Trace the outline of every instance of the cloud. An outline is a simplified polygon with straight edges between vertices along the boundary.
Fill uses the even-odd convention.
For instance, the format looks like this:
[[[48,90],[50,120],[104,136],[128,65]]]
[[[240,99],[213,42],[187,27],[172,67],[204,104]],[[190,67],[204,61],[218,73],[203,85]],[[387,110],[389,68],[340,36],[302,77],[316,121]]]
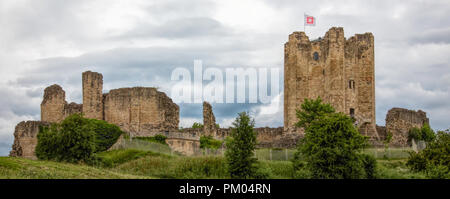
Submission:
[[[232,0],[220,2],[203,0],[185,1],[156,1],[138,0],[134,1],[86,0],[63,2],[56,0],[33,1],[29,0],[2,0],[0,4],[0,26],[5,28],[0,33],[0,97],[0,155],[7,155],[6,148],[12,144],[14,125],[21,120],[39,119],[39,107],[44,87],[55,83],[60,84],[66,92],[67,100],[81,103],[81,72],[88,70],[101,72],[104,76],[104,93],[114,88],[136,86],[154,86],[169,94],[174,82],[169,80],[171,72],[175,67],[184,67],[191,71],[195,59],[203,60],[204,69],[208,67],[224,68],[275,67],[282,69],[284,54],[283,45],[292,31],[303,30],[303,14],[307,13],[317,17],[317,27],[307,27],[306,31],[311,39],[323,36],[331,26],[343,26],[347,38],[357,33],[372,32],[375,37],[376,112],[378,124],[383,124],[386,111],[395,106],[426,111],[433,128],[442,129],[449,127],[450,105],[447,101],[450,91],[450,36],[450,4],[447,0],[429,1],[363,1],[349,0],[344,3],[330,0],[310,1],[285,0],[275,1]],[[240,111],[250,111],[255,118],[257,126],[281,126],[283,122],[283,109],[272,114],[262,114],[276,107],[258,103],[254,104],[213,104],[214,113],[221,126],[229,126]],[[180,104],[181,123],[188,126],[194,121],[202,121],[201,104]],[[283,78],[279,78],[281,90]]]
[[[183,18],[179,19],[171,20],[159,25],[147,24],[142,24],[138,26],[134,29],[127,32],[123,35],[118,37],[132,38],[137,37],[156,37],[172,39],[178,39],[194,37],[200,39],[204,39],[204,37],[222,37],[222,38],[231,34],[231,30],[230,30],[225,27],[218,21],[210,18],[202,17],[196,18]]]

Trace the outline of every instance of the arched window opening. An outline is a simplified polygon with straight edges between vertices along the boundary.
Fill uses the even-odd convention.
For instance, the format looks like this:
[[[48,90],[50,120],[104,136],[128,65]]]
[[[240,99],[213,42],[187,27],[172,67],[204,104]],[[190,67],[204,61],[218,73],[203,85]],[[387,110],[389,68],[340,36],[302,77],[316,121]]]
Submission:
[[[319,60],[319,56],[318,52],[314,52],[313,57],[314,60],[317,61]]]

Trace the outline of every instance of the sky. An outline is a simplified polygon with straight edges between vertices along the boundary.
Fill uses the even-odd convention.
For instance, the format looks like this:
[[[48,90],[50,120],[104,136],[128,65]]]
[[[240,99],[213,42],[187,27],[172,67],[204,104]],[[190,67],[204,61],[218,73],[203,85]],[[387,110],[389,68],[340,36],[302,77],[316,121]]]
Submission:
[[[49,0],[1,0],[0,8],[0,156],[8,155],[14,139],[14,127],[19,121],[40,119],[40,105],[45,87],[54,84],[60,84],[66,92],[66,101],[82,103],[81,72],[90,70],[102,73],[104,77],[104,93],[115,88],[139,86],[156,87],[169,95],[174,82],[170,80],[171,73],[176,67],[192,68],[194,59],[203,60],[203,67],[220,68],[253,67],[278,68],[283,72],[284,56],[284,45],[290,33],[303,30],[304,12],[317,18],[315,27],[307,27],[306,32],[310,39],[321,37],[330,27],[343,27],[346,39],[357,33],[373,32],[375,40],[376,119],[378,125],[384,125],[386,112],[393,107],[399,107],[427,112],[432,128],[440,130],[450,128],[450,4],[448,0],[421,1],[417,0],[397,1],[386,0],[366,1],[347,1],[325,0],[314,1],[284,0],[271,1],[231,0],[216,1],[196,0],[188,1],[176,0],[153,1],[147,0],[83,0],[71,1]],[[257,126],[283,126],[282,84],[279,95],[271,98],[282,102],[276,106],[258,103],[213,104],[216,121],[223,127],[230,126],[239,111],[249,111],[255,119]],[[186,127],[203,120],[201,104],[181,103],[180,108],[180,125]],[[283,73],[279,79],[283,82]]]

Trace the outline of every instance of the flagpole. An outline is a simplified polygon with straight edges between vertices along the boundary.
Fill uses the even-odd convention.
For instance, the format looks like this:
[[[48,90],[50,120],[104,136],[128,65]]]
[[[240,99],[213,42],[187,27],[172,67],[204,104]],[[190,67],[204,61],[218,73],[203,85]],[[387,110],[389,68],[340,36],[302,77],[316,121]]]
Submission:
[[[304,11],[304,32],[306,35],[306,22],[305,21],[306,13]]]

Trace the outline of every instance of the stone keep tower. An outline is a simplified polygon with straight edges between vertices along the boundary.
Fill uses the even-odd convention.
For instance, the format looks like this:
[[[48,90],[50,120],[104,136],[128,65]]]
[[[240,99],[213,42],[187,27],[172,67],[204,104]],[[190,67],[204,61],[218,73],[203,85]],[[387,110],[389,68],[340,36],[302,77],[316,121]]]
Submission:
[[[85,117],[95,119],[103,120],[104,111],[103,110],[103,95],[102,91],[103,87],[103,78],[102,74],[89,71],[87,71],[82,74],[83,100],[83,112]]]
[[[299,109],[305,98],[310,98],[314,99],[320,96],[325,102],[329,103],[339,112],[345,113],[355,118],[359,125],[360,130],[364,127],[370,126],[369,130],[367,129],[361,130],[369,135],[368,131],[376,134],[375,125],[375,93],[374,70],[374,38],[371,33],[357,34],[347,40],[344,36],[344,29],[333,27],[326,33],[324,37],[316,40],[310,41],[304,32],[295,32],[289,35],[289,41],[285,44],[284,87],[284,128],[292,127],[297,122],[296,109]]]

